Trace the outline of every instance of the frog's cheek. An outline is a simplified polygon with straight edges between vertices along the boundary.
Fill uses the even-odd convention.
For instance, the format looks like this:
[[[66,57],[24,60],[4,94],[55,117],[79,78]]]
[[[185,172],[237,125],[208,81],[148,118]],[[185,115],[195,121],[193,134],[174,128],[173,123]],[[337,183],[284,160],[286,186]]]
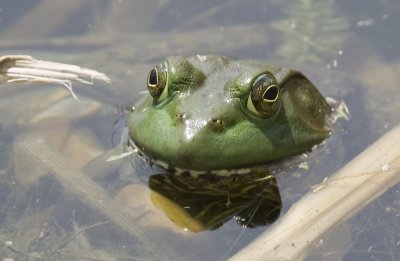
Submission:
[[[196,154],[196,150],[192,149],[197,147],[197,154],[198,150],[196,136],[199,134],[197,130],[205,124],[201,121],[189,120],[177,117],[173,117],[164,110],[150,110],[141,112],[136,111],[131,114],[128,120],[129,134],[134,143],[147,157],[156,162],[163,162],[171,167],[190,168],[194,168],[198,167],[191,164],[193,153]]]
[[[204,133],[203,129],[208,122],[200,120],[188,120],[171,117],[164,111],[160,110],[156,114],[146,113],[146,115],[138,113],[131,115],[128,122],[129,128],[129,135],[137,147],[151,160],[158,163],[164,163],[163,166],[174,167],[185,169],[190,169],[203,170],[207,163],[204,163],[204,159],[215,159],[215,155],[208,148],[211,139],[202,139]]]
[[[135,112],[130,115],[128,122],[129,134],[136,146],[147,156],[154,160],[161,160],[169,163],[170,159],[165,159],[166,156],[171,155],[175,155],[178,149],[178,145],[182,142],[176,133],[178,130],[183,128],[170,120],[168,115],[163,115],[164,111],[160,111],[157,113],[162,115],[152,115],[152,113],[145,113]]]

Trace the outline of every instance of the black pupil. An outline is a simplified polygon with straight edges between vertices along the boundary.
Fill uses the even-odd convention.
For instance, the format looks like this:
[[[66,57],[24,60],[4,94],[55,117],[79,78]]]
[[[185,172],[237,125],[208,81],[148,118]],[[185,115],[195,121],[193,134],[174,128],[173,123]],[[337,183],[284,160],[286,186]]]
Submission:
[[[276,99],[278,94],[278,88],[276,86],[272,86],[268,88],[264,94],[263,97],[264,100],[268,100],[272,101]]]
[[[150,73],[149,76],[149,80],[148,80],[150,85],[157,85],[158,81],[157,76],[157,72],[155,68],[153,68]]]

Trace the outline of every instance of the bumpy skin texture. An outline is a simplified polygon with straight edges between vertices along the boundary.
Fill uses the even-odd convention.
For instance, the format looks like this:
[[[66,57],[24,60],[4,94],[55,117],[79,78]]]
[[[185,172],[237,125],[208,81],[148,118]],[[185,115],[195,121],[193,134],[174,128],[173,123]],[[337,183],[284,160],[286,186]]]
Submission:
[[[192,170],[208,170],[231,169],[257,165],[306,151],[329,136],[330,130],[326,124],[330,109],[324,98],[309,80],[299,72],[256,61],[244,60],[232,60],[218,56],[198,56],[189,57],[170,57],[166,58],[168,94],[161,99],[154,99],[149,95],[137,104],[134,111],[129,117],[128,124],[130,136],[134,142],[149,158],[162,161],[173,167]],[[250,92],[256,78],[267,72],[274,76],[280,89],[280,108],[272,117],[260,117],[248,110],[247,103]]]

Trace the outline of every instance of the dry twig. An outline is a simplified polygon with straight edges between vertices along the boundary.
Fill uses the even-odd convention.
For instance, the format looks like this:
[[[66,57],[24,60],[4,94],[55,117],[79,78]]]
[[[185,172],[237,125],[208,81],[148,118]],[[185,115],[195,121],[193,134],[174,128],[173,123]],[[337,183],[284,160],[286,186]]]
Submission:
[[[26,55],[7,55],[3,56],[0,56],[0,84],[5,83],[19,82],[38,83],[55,83],[63,85],[71,94],[76,100],[79,100],[73,90],[71,82],[75,81],[86,84],[93,84],[93,80],[100,80],[109,83],[110,79],[105,74],[89,69],[74,65],[53,62],[41,60],[37,60],[30,56]]]

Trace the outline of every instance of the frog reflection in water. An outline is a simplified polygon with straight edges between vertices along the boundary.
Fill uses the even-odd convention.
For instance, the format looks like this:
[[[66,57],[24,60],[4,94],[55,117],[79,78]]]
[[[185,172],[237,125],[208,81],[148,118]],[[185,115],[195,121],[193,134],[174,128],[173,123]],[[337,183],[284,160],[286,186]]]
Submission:
[[[207,198],[214,198],[209,210],[215,214],[225,212],[218,220],[226,220],[229,215],[236,215],[245,208],[243,220],[249,224],[260,224],[259,216],[269,223],[279,216],[281,203],[276,181],[271,175],[257,173],[252,183],[246,175],[254,175],[253,167],[306,151],[329,136],[330,130],[327,125],[330,109],[324,98],[311,82],[300,72],[260,62],[245,60],[234,61],[220,56],[198,56],[188,57],[170,57],[150,71],[147,84],[150,95],[139,102],[128,121],[129,135],[132,144],[151,161],[178,174],[192,174],[190,175],[167,175],[151,177],[149,182],[152,189],[180,205],[187,208],[188,201],[196,201],[188,198],[201,195],[200,202]],[[254,205],[254,201],[248,204],[264,212],[254,215],[243,203],[243,197],[248,200],[254,197],[261,198],[265,203]],[[227,211],[226,195],[240,198],[241,207],[236,206]],[[205,217],[190,213],[208,228],[218,227],[220,223],[208,224]],[[257,219],[253,223],[247,219],[250,215]],[[214,178],[207,182],[205,176]],[[190,184],[183,190],[182,184]],[[193,210],[197,207],[189,206]],[[205,213],[200,210],[196,213]]]

